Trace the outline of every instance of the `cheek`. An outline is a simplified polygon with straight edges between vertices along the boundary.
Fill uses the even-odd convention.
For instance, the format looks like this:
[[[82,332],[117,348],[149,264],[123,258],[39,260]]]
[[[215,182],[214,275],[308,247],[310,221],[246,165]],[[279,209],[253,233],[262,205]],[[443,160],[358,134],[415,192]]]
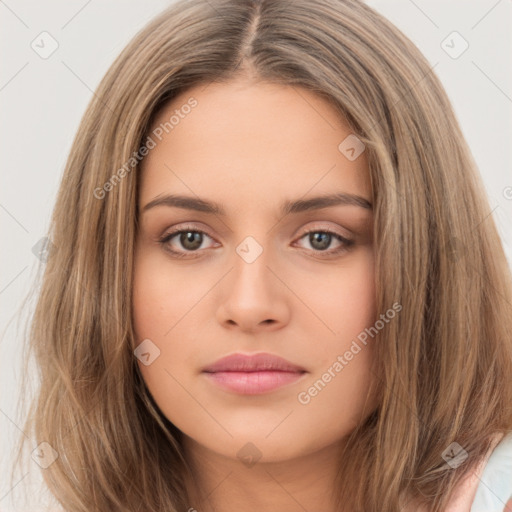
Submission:
[[[157,339],[165,340],[172,336],[173,332],[187,315],[198,303],[198,299],[207,291],[208,279],[199,280],[189,273],[178,270],[169,271],[169,265],[165,255],[158,249],[141,251],[135,259],[135,267],[132,302],[134,327],[138,340],[153,336]]]
[[[303,327],[313,339],[322,338],[321,346],[325,353],[340,350],[363,330],[374,323],[376,312],[374,261],[372,248],[361,250],[349,263],[343,263],[336,267],[332,267],[324,276],[320,275],[303,282],[300,293],[312,314],[303,315]]]
[[[192,368],[194,363],[193,357],[198,349],[191,340],[191,335],[187,327],[187,312],[193,308],[193,302],[197,302],[198,292],[190,281],[187,284],[177,271],[170,276],[158,255],[145,253],[136,258],[132,299],[134,332],[136,337],[134,345],[150,342],[148,350],[152,355],[150,364],[145,365],[143,359],[139,358],[138,365],[146,386],[165,416],[179,428],[187,430],[188,421],[201,421],[201,411],[196,411],[191,407],[190,398],[179,383],[186,382],[184,368]],[[186,418],[185,426],[180,422],[180,418]]]
[[[315,340],[314,371],[308,381],[304,383],[297,398],[301,408],[314,416],[317,422],[322,422],[324,436],[333,438],[349,431],[376,406],[373,397],[367,397],[371,382],[374,378],[372,370],[374,346],[379,337],[368,334],[368,329],[374,325],[376,317],[375,282],[373,250],[363,251],[350,265],[338,267],[325,282],[325,286],[313,286],[308,293],[308,303],[315,314],[304,317],[302,328],[308,335],[308,340]]]
[[[187,391],[191,388],[190,381],[200,369],[198,358],[204,351],[206,332],[210,326],[211,321],[206,322],[202,308],[205,301],[201,301],[218,277],[203,274],[204,278],[198,279],[196,274],[178,269],[171,269],[165,254],[145,248],[136,255],[132,298],[133,320],[136,346],[147,340],[151,341],[150,347],[157,355],[148,366],[139,358],[138,365],[146,385],[164,414],[179,427],[186,427],[181,420],[204,421],[204,411],[199,407],[194,410],[194,403]]]

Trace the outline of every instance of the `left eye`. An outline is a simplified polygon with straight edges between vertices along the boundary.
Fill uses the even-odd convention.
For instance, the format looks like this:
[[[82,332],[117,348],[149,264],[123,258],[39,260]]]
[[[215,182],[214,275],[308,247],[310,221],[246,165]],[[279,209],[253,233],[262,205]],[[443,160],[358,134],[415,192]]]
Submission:
[[[345,238],[338,234],[330,231],[315,230],[305,233],[299,240],[306,238],[312,248],[315,252],[336,253],[345,250],[353,244],[353,241]],[[332,243],[333,239],[337,240],[341,246],[335,249],[327,250]]]

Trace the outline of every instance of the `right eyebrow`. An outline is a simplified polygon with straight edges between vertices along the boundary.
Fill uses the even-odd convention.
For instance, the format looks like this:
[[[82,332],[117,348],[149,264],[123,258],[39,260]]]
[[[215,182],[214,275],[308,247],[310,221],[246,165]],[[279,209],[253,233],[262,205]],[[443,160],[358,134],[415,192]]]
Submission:
[[[162,196],[158,196],[143,207],[142,212],[144,212],[152,208],[159,206],[166,206],[192,210],[219,215],[225,215],[225,212],[221,205],[213,202],[190,196],[178,195],[166,195]]]

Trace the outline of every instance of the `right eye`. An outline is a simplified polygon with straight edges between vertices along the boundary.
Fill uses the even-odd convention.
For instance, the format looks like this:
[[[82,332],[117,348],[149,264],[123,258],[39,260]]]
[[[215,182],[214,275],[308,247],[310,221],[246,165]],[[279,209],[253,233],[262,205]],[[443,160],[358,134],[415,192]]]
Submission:
[[[188,254],[192,254],[197,252],[201,249],[206,237],[212,239],[206,232],[190,227],[183,227],[180,229],[176,229],[171,232],[165,234],[158,242],[169,252],[177,257],[187,257]]]

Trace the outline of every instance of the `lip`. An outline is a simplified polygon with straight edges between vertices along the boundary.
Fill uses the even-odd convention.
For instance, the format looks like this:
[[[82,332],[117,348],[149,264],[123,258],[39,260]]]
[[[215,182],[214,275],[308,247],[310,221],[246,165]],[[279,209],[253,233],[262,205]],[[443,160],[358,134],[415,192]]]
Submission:
[[[248,355],[237,353],[220,359],[211,365],[205,367],[202,371],[210,381],[225,389],[239,394],[252,395],[267,393],[297,381],[306,373],[305,369],[273,354],[261,353]]]

